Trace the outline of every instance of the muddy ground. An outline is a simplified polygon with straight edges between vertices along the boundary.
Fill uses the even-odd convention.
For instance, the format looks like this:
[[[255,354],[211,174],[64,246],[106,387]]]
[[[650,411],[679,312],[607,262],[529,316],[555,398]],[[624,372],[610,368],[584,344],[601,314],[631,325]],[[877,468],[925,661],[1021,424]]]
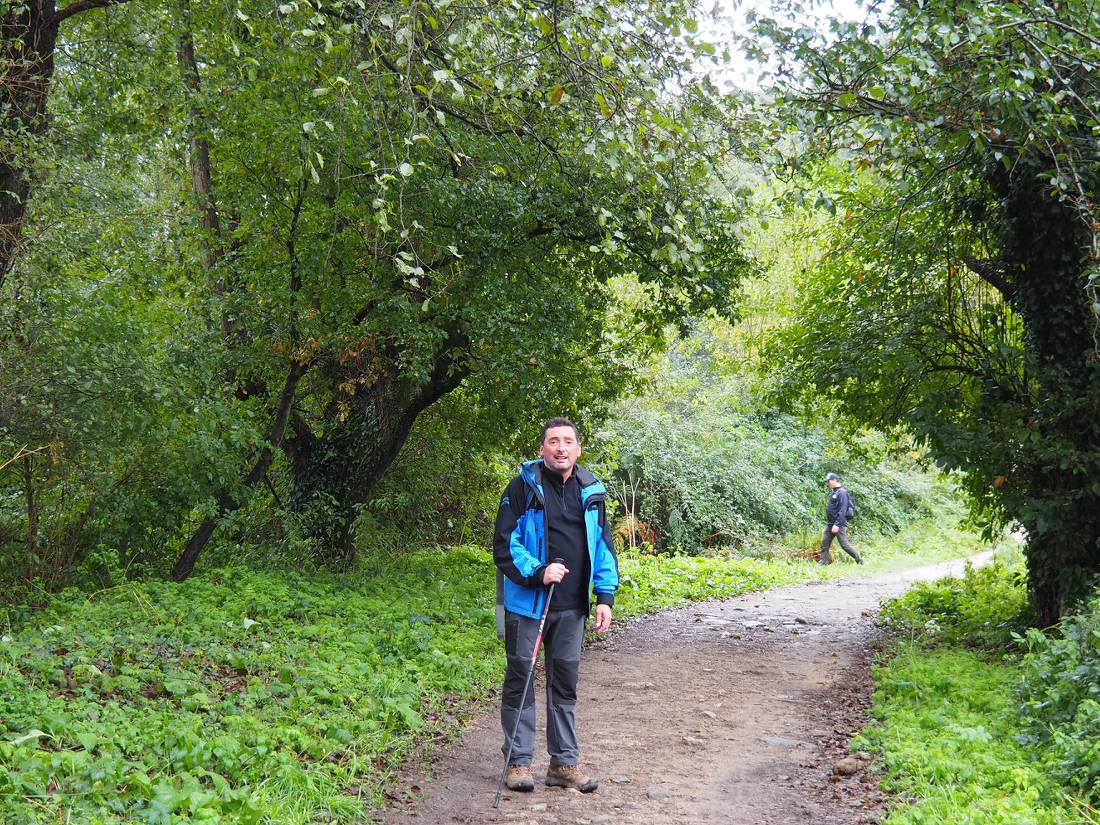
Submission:
[[[871,687],[869,666],[877,631],[872,620],[882,598],[903,592],[911,583],[961,571],[962,561],[890,573],[798,586],[705,603],[633,620],[585,647],[577,712],[583,767],[601,778],[600,790],[588,795],[538,784],[534,793],[506,792],[498,810],[491,808],[501,767],[501,735],[496,707],[488,706],[470,723],[459,745],[435,756],[428,765],[412,766],[392,789],[384,820],[389,825],[468,823],[664,825],[852,825],[881,822],[884,807],[871,760],[864,753],[851,758],[848,741],[866,723]],[[539,779],[547,764],[540,724],[534,769]],[[535,688],[540,712],[546,695],[540,678]]]

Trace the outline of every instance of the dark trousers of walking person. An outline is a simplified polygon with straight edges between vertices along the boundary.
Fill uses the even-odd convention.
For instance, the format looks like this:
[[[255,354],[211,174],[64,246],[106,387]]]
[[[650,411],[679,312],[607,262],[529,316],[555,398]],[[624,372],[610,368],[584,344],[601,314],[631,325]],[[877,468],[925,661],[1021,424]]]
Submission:
[[[579,749],[576,736],[575,710],[581,650],[587,613],[582,609],[556,611],[552,609],[548,613],[542,641],[546,679],[547,706],[546,711],[547,748],[552,765],[578,765]],[[508,738],[515,727],[518,713],[520,719],[510,763],[514,765],[530,765],[533,759],[536,716],[533,684],[521,710],[520,703],[538,629],[539,620],[508,612],[505,618],[505,639],[507,666],[502,692],[501,719],[504,736],[502,752],[507,753]]]
[[[825,529],[821,546],[820,563],[825,564],[831,563],[830,548],[834,537],[838,540],[841,547],[844,551],[858,563],[862,561],[860,556],[848,539],[846,526],[839,526],[836,534],[832,533],[832,524]]]

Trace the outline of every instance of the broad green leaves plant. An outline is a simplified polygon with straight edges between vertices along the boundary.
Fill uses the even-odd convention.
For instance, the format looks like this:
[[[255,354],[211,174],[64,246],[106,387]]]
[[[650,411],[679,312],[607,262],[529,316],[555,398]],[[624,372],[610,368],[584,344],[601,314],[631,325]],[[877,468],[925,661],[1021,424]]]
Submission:
[[[0,655],[0,818],[9,823],[31,823],[61,815],[76,821],[154,823],[300,821],[322,815],[341,822],[360,821],[365,807],[375,804],[388,770],[423,736],[450,735],[463,712],[454,697],[480,694],[496,681],[503,666],[493,627],[491,561],[484,553],[468,550],[422,552],[354,577],[279,575],[229,567],[180,587],[163,581],[125,585],[87,599],[72,590],[53,602],[36,623],[1,637]]]

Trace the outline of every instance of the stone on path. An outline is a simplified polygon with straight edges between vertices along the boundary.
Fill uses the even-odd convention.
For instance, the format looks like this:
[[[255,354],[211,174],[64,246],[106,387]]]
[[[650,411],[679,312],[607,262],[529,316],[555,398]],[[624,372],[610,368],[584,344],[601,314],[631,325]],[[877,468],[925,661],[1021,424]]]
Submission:
[[[837,761],[834,766],[834,773],[841,776],[851,776],[859,772],[862,766],[861,761],[853,757],[846,757]]]

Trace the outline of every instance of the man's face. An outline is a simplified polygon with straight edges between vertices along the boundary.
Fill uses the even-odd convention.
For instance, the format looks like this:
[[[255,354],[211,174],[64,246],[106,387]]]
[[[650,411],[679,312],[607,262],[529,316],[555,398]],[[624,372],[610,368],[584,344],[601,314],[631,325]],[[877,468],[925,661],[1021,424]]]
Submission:
[[[840,486],[840,481],[837,479],[831,479],[827,482],[829,489],[835,489]]]
[[[569,476],[580,455],[581,447],[573,428],[568,426],[552,427],[547,430],[543,441],[540,445],[539,454],[547,467],[565,477]]]

